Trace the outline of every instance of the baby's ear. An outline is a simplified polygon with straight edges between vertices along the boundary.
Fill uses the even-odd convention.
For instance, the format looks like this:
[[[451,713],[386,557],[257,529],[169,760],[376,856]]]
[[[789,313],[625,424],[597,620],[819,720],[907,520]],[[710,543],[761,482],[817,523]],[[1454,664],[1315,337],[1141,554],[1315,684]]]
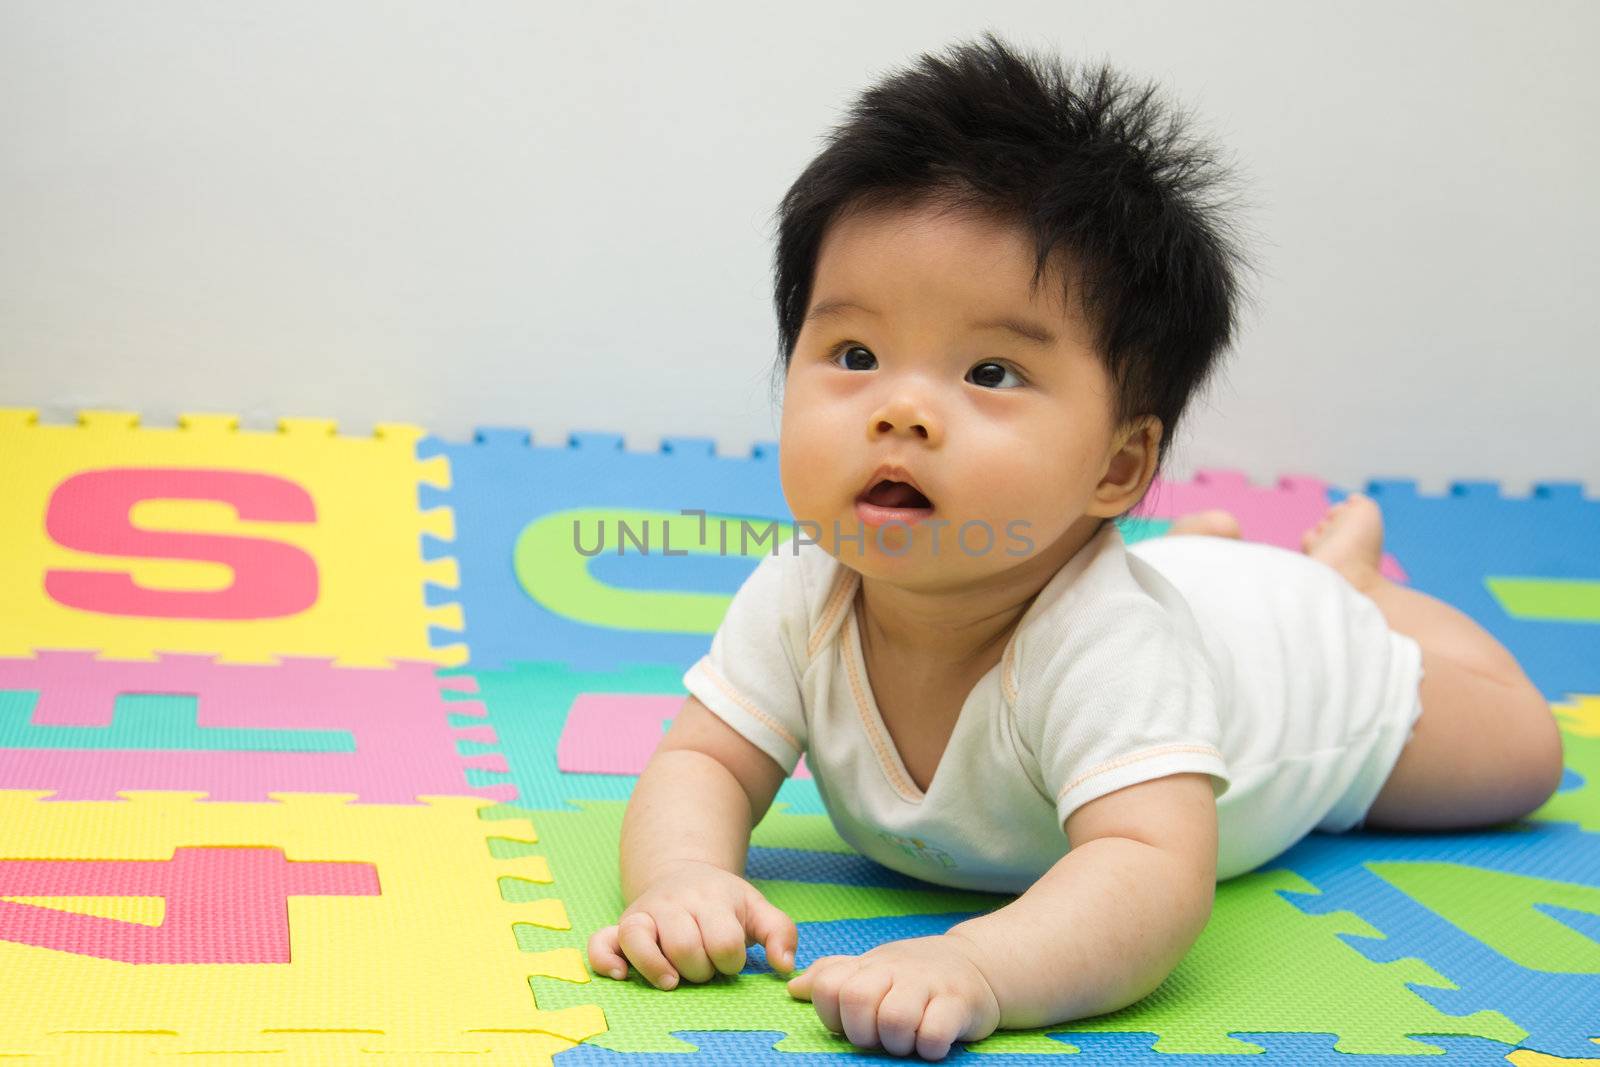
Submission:
[[[1112,441],[1116,448],[1109,458],[1101,480],[1095,491],[1095,503],[1088,513],[1099,516],[1119,515],[1135,504],[1143,495],[1155,472],[1163,430],[1161,420],[1153,415],[1143,415],[1131,420],[1118,430]]]

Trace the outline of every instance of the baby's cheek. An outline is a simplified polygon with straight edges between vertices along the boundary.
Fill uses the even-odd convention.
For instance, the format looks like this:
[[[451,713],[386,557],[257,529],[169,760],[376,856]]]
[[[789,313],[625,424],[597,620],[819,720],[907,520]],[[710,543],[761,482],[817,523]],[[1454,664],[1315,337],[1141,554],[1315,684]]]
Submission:
[[[780,476],[782,492],[791,512],[796,519],[808,519],[816,521],[824,517],[819,513],[823,497],[819,490],[818,460],[808,457],[804,449],[798,449],[791,453],[787,446],[782,446]]]
[[[818,514],[838,505],[834,498],[849,494],[844,484],[845,472],[856,460],[841,455],[835,436],[831,446],[824,435],[798,428],[792,432],[786,432],[780,440],[780,477],[785,498],[796,518],[820,519],[825,516]]]

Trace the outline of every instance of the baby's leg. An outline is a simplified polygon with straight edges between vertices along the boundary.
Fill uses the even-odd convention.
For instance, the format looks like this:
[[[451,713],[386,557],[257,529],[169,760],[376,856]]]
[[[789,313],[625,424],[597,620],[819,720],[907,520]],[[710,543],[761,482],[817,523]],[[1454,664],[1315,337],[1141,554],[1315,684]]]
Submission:
[[[1210,509],[1203,511],[1188,513],[1176,519],[1163,535],[1167,536],[1189,534],[1200,534],[1238,539],[1241,535],[1240,525],[1237,519],[1229,512],[1219,509]]]
[[[1413,637],[1422,648],[1424,676],[1420,686],[1422,712],[1411,738],[1370,810],[1365,827],[1393,829],[1450,829],[1492,825],[1520,818],[1541,805],[1554,792],[1562,776],[1562,742],[1548,703],[1507,649],[1467,615],[1433,597],[1389,581],[1380,573],[1383,533],[1381,513],[1375,502],[1358,492],[1330,509],[1315,529],[1305,532],[1302,547],[1306,554],[1333,567],[1376,603],[1393,629]]]

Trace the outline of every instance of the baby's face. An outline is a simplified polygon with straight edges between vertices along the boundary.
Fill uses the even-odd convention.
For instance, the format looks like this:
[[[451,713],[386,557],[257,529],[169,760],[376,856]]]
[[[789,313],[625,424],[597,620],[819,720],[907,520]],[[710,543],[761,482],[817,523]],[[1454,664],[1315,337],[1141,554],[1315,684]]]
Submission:
[[[1112,383],[1094,351],[1088,321],[1065,308],[1058,276],[1049,274],[1035,295],[1028,290],[1035,254],[1025,235],[973,217],[921,208],[854,215],[832,225],[821,247],[810,306],[787,373],[780,440],[781,480],[794,518],[818,523],[822,545],[847,565],[869,576],[959,582],[1002,571],[1097,523],[1093,492],[1116,448]],[[858,498],[883,463],[902,465],[933,506],[907,528],[871,524],[883,515],[858,506]],[[993,323],[1009,318],[1045,339],[1030,339]],[[835,532],[864,535],[863,544],[833,537]]]

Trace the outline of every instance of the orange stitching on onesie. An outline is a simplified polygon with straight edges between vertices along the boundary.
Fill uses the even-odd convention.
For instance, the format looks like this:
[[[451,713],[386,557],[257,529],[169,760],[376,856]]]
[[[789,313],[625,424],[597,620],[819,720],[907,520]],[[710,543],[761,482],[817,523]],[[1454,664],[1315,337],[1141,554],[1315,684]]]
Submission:
[[[773,718],[760,710],[717,673],[707,661],[710,657],[703,657],[699,664],[704,673],[744,710],[783,739],[792,747],[798,750],[801,746],[791,733]]]
[[[892,760],[888,758],[883,746],[885,741],[879,734],[869,713],[862,685],[856,670],[855,653],[856,648],[855,619],[853,611],[847,618],[846,623],[852,628],[845,657],[847,671],[864,730],[887,777],[906,800],[916,801],[921,793],[913,783],[906,783]]]
[[[1001,674],[1002,687],[1008,700],[1013,704],[1017,702],[1018,692],[1014,677],[1015,642],[1016,637],[1014,633],[1012,639],[1008,644],[1004,653]]]
[[[853,593],[852,571],[841,565],[836,573],[834,587],[825,604],[817,627],[810,636],[808,642],[808,656],[814,659],[823,635],[827,633],[846,598],[847,594]]]
[[[1084,773],[1061,789],[1056,796],[1057,801],[1072,789],[1088,779],[1130,763],[1174,752],[1193,752],[1216,755],[1220,760],[1221,754],[1214,746],[1196,745],[1167,745],[1146,750],[1105,762]]]

